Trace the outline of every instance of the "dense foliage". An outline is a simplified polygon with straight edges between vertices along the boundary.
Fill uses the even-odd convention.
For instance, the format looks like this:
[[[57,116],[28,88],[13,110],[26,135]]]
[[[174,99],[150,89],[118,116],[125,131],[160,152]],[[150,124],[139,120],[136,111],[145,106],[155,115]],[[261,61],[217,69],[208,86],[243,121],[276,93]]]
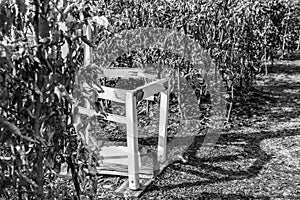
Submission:
[[[82,44],[87,43],[93,46],[123,30],[128,30],[140,27],[163,27],[180,31],[195,39],[210,53],[222,75],[232,101],[235,92],[250,85],[262,66],[262,62],[273,58],[278,50],[287,51],[299,50],[300,17],[299,10],[300,5],[295,1],[274,0],[270,1],[256,0],[219,0],[173,1],[169,0],[159,1],[87,1],[81,0],[75,1],[49,0],[45,1],[33,0],[5,0],[0,2],[0,114],[0,144],[0,195],[9,199],[51,199],[75,196],[79,197],[85,188],[81,188],[79,183],[83,183],[85,176],[90,174],[90,170],[85,174],[85,164],[89,163],[82,154],[81,138],[74,132],[72,117],[72,94],[75,76],[83,61],[83,51]],[[74,193],[63,193],[64,189],[56,190],[55,177],[66,177],[72,181],[76,189]],[[93,41],[88,41],[82,31],[82,27],[86,24],[91,24],[94,28],[94,36]],[[71,174],[67,174],[67,168],[71,169]]]

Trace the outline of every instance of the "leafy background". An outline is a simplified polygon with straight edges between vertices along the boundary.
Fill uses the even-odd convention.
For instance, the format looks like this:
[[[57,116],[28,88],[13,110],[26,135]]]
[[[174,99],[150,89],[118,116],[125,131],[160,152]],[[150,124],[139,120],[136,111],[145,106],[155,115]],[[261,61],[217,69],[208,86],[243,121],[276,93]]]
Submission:
[[[242,97],[247,98],[246,92],[251,86],[258,72],[268,73],[267,61],[272,62],[279,54],[282,58],[291,55],[286,53],[299,49],[299,2],[280,0],[264,1],[256,0],[178,1],[76,1],[2,0],[0,4],[0,47],[1,51],[0,64],[0,130],[1,153],[0,162],[0,196],[9,199],[83,199],[87,196],[94,197],[97,192],[97,184],[92,168],[94,162],[80,136],[74,131],[72,115],[73,109],[72,105],[77,98],[74,91],[75,77],[79,69],[83,69],[83,44],[88,44],[95,47],[104,40],[123,30],[131,30],[140,27],[158,27],[178,30],[197,41],[213,59],[223,79],[223,83],[227,90],[228,114],[227,118],[229,121],[233,103]],[[131,52],[118,59],[115,66],[132,66],[135,52]],[[89,41],[84,34],[83,27],[87,24],[91,24],[96,37]],[[206,94],[204,86],[200,91],[200,96]],[[157,59],[164,59],[164,53],[160,53]],[[186,63],[180,66],[185,69],[190,64]],[[155,58],[151,50],[148,57]],[[147,52],[138,52],[147,56]]]

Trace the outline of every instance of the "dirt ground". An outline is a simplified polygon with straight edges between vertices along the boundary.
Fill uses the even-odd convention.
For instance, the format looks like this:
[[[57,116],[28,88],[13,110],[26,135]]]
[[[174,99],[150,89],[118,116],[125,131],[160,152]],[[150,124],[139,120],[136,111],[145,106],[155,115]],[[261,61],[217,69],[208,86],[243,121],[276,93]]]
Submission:
[[[153,183],[146,191],[141,199],[300,199],[300,77],[300,60],[294,61],[278,61],[274,66],[269,68],[269,74],[266,76],[260,75],[256,81],[254,89],[249,92],[245,101],[235,105],[232,121],[224,131],[211,155],[205,158],[199,156],[198,148],[203,140],[203,136],[196,137],[193,147],[189,151],[189,159],[187,163],[180,163],[169,166]]]
[[[259,75],[252,89],[244,95],[243,100],[238,100],[233,109],[232,120],[224,129],[213,151],[207,156],[203,157],[200,148],[205,135],[196,136],[193,143],[187,151],[188,159],[186,163],[179,161],[167,167],[152,183],[145,191],[140,199],[232,199],[300,199],[300,60],[277,61],[273,67],[269,67],[269,75]],[[118,184],[126,180],[115,177],[105,178],[99,182],[99,199],[125,199],[112,192]],[[109,186],[109,191],[104,187]]]

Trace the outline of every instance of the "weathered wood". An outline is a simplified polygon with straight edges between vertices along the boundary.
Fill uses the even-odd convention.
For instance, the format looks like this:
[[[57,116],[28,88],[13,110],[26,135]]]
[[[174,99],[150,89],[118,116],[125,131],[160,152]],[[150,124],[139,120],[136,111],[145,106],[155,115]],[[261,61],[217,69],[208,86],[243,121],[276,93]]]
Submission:
[[[140,186],[139,181],[139,173],[138,152],[138,129],[137,122],[138,124],[137,118],[136,103],[136,99],[133,92],[127,92],[126,95],[126,108],[127,130],[127,145],[129,153],[128,156],[128,167],[129,187],[130,189],[135,190],[139,189]]]

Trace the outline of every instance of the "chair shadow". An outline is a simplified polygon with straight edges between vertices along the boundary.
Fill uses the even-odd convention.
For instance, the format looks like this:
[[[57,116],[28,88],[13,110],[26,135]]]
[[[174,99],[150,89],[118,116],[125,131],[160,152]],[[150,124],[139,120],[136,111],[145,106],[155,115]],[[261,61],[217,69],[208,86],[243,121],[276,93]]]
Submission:
[[[268,154],[260,147],[260,143],[264,140],[274,138],[280,138],[290,136],[295,136],[300,134],[300,128],[295,129],[288,129],[273,131],[260,131],[248,133],[241,133],[235,132],[220,135],[217,144],[224,146],[232,146],[235,142],[234,146],[240,146],[244,150],[236,155],[228,155],[205,157],[198,157],[197,155],[203,143],[205,135],[196,135],[186,151],[187,162],[177,161],[167,167],[178,171],[182,171],[195,176],[199,176],[199,179],[205,178],[205,180],[201,180],[194,182],[184,182],[158,186],[152,184],[144,191],[145,193],[158,190],[162,191],[171,190],[177,188],[186,188],[198,186],[204,186],[210,184],[238,180],[242,180],[256,177],[266,164],[268,164],[272,158],[272,155]],[[268,111],[270,115],[270,109],[269,104],[275,105],[279,102],[287,104],[287,93],[283,93],[283,88],[288,89],[296,89],[300,87],[299,85],[283,81],[281,85],[273,85],[271,86],[265,85],[258,89],[253,88],[248,98],[243,102],[239,106],[233,113],[234,116],[238,111],[240,118],[250,119],[255,116],[264,116]],[[213,166],[214,163],[240,160],[241,158],[245,159],[253,159],[255,160],[250,167],[244,170],[232,170],[217,166]],[[252,199],[255,197],[235,194],[200,193],[198,198],[209,198],[213,197],[225,199],[234,199],[238,198],[245,199]],[[300,109],[289,111],[279,111],[271,114],[271,118],[276,119],[286,115],[293,117],[300,116]],[[272,69],[271,73],[296,73],[300,72],[300,67],[299,69],[295,66],[290,66],[287,72],[284,66],[278,66]],[[157,145],[158,137],[151,136],[144,138],[139,138],[139,145],[152,146]],[[182,144],[178,143],[178,145],[186,145],[186,141],[190,141],[190,138],[179,137],[177,141],[182,141]],[[254,199],[269,199],[271,198],[262,196]],[[294,102],[290,102],[288,106],[298,105]],[[201,168],[201,171],[193,170],[193,167]],[[296,98],[300,99],[296,94],[289,94]],[[179,162],[181,166],[178,170],[176,166]],[[213,174],[221,174],[221,177]],[[172,140],[171,136],[168,140]]]
[[[197,152],[200,148],[204,139],[204,136],[196,136],[193,142],[185,153],[188,155],[188,160],[185,164],[181,161],[176,161],[169,166],[174,170],[175,170],[206,179],[194,182],[183,182],[176,184],[161,185],[161,186],[150,185],[145,192],[149,192],[157,190],[171,190],[177,188],[186,188],[198,186],[204,186],[209,184],[232,181],[235,180],[241,180],[256,177],[265,165],[272,159],[272,155],[270,155],[260,148],[260,142],[266,139],[300,135],[300,128],[292,131],[287,131],[283,134],[280,130],[275,132],[271,131],[267,131],[244,134],[238,134],[234,133],[221,135],[218,141],[218,145],[226,145],[228,146],[235,142],[244,142],[246,143],[239,145],[244,147],[244,152],[234,155],[230,155],[211,157],[201,158],[197,157]],[[213,163],[234,161],[242,158],[245,159],[255,159],[254,163],[246,170],[233,170],[227,169],[217,166],[213,166]],[[201,171],[191,170],[193,166],[201,169]],[[181,167],[178,169],[175,165],[176,163],[180,163]],[[226,177],[218,177],[212,174],[220,174]],[[264,196],[263,199],[267,199]]]
[[[196,136],[191,144],[186,151],[184,157],[188,160],[185,164],[181,161],[177,161],[181,167],[177,170],[176,162],[169,166],[173,170],[182,171],[195,176],[198,176],[200,180],[196,182],[183,182],[176,184],[160,185],[159,187],[153,184],[148,187],[145,192],[149,192],[157,190],[163,191],[170,190],[177,188],[186,188],[198,186],[204,186],[209,184],[247,179],[256,177],[266,164],[269,163],[273,156],[265,152],[260,146],[261,141],[268,139],[300,135],[300,128],[296,128],[292,129],[284,128],[284,130],[268,131],[267,130],[247,133],[232,133],[220,135],[217,145],[230,146],[233,142],[235,146],[243,147],[243,151],[236,155],[230,155],[206,157],[198,157],[197,154],[203,143],[205,135]],[[238,108],[244,111],[242,118],[252,118],[254,113],[259,116],[265,115],[271,108],[268,107],[266,102],[276,105],[276,103],[281,102],[287,103],[286,100],[287,97],[285,93],[280,92],[282,86],[278,86],[279,91],[271,92],[255,89],[252,90],[253,95],[249,98],[247,102],[243,102],[242,108]],[[225,169],[222,167],[212,165],[215,163],[222,162],[235,161],[242,158],[245,159],[255,159],[254,163],[245,170],[237,170]],[[232,194],[227,195],[225,194],[204,193],[199,195],[202,197],[211,197],[210,195],[216,196],[216,198],[229,199],[239,198],[246,199],[253,199],[254,197],[248,196],[243,196]],[[300,116],[300,109],[296,111],[281,111],[273,113],[272,114],[271,118],[276,118],[282,116],[288,116],[295,117]],[[286,89],[292,88],[296,85],[290,85],[286,82]],[[255,197],[257,199],[271,199],[268,197]],[[196,167],[201,169],[201,171],[191,170]],[[299,104],[294,102],[291,106],[295,105],[299,106]],[[216,176],[213,174],[221,174],[222,176]],[[268,86],[264,86],[263,87],[268,88]]]
[[[213,199],[232,200],[238,200],[236,199],[251,200],[255,199],[258,200],[269,200],[272,198],[265,196],[253,196],[249,195],[233,194],[228,194],[212,193],[204,192],[202,193],[192,194],[188,196],[185,196],[185,198],[191,199],[195,199],[208,200]],[[168,195],[167,199],[179,199],[176,193],[171,195]],[[143,198],[141,199],[145,199],[147,198]]]

